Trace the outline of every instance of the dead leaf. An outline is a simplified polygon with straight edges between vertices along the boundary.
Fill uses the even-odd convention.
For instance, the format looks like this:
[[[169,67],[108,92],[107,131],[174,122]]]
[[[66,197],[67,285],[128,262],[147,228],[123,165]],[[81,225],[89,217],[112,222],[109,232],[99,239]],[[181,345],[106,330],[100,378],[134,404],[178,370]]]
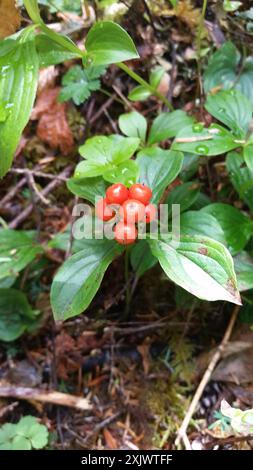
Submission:
[[[0,0],[0,39],[2,39],[8,36],[13,34],[19,28],[21,19],[20,16],[15,0]]]
[[[57,100],[60,89],[59,87],[44,89],[37,99],[35,107],[33,110],[31,119],[39,119],[37,130],[37,136],[43,141],[47,143],[50,147],[55,149],[60,148],[63,155],[68,155],[73,149],[74,145],[74,141],[72,133],[67,120],[66,111],[67,107],[66,103],[59,103]]]
[[[42,91],[48,88],[52,88],[55,84],[55,80],[59,73],[58,69],[53,65],[50,66],[45,68],[41,69],[39,73],[38,89],[37,91],[38,95],[42,93]]]
[[[219,364],[215,370],[212,376],[212,380],[216,381],[231,382],[239,385],[243,383],[249,383],[253,382],[253,347],[251,347],[238,353],[232,354],[223,359]]]

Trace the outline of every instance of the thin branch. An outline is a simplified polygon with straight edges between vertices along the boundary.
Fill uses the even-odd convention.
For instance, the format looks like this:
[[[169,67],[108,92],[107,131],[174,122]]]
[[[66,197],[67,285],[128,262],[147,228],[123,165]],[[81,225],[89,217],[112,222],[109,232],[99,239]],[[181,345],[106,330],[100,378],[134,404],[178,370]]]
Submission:
[[[14,229],[18,226],[29,216],[33,209],[33,204],[29,204],[9,225],[9,228]],[[50,182],[41,192],[42,196],[46,196],[62,183],[62,179],[58,180],[60,179],[55,179]],[[63,170],[60,174],[59,176],[62,178],[63,177],[67,178],[70,174],[72,170],[72,166],[69,166]],[[37,201],[39,196],[35,196]]]
[[[230,337],[239,312],[239,306],[236,306],[233,311],[230,320],[223,338],[219,346],[213,356],[204,374],[194,395],[187,412],[185,417],[180,427],[175,443],[177,447],[182,439],[186,442],[185,438],[187,429],[201,397],[206,386],[219,360]],[[186,449],[191,451],[191,445],[190,448],[187,444]]]
[[[82,410],[91,410],[91,405],[88,399],[79,397],[72,395],[55,391],[47,391],[34,388],[22,387],[18,387],[11,385],[0,385],[0,397],[12,397],[24,400],[33,400],[45,403],[51,403],[57,405],[71,407]]]

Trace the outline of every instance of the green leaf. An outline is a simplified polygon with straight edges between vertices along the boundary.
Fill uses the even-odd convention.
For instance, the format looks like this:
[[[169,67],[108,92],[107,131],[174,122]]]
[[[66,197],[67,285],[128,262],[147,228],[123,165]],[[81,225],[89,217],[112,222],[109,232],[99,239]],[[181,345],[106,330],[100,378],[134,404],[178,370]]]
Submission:
[[[122,27],[115,23],[110,21],[99,21],[90,29],[86,38],[85,45],[88,56],[92,61],[92,65],[101,65],[110,64],[137,58],[139,57],[138,53],[132,40],[128,34]]]
[[[150,80],[149,78],[150,84],[154,89],[157,89],[165,72],[164,68],[160,66],[157,66],[151,71],[150,76]]]
[[[227,244],[230,250],[232,255],[234,255],[243,249],[252,235],[253,233],[253,222],[246,216],[236,208],[228,204],[220,203],[213,203],[201,209],[201,213],[211,214],[218,221],[224,232]]]
[[[247,252],[243,251],[242,252],[237,254],[234,258],[234,261],[235,269],[238,281],[238,287],[240,292],[242,292],[253,288],[253,259]]]
[[[135,244],[131,250],[130,255],[130,259],[132,267],[134,270],[137,276],[140,277],[148,270],[152,268],[157,262],[157,260],[153,255],[151,251],[150,247],[147,241],[145,240],[140,240]]]
[[[194,182],[186,182],[172,189],[169,194],[165,202],[168,206],[168,213],[170,217],[172,213],[172,204],[180,204],[180,213],[184,212],[192,206],[196,200],[200,192],[198,183]]]
[[[137,111],[134,111],[120,115],[119,120],[119,127],[122,133],[129,137],[137,137],[143,142],[145,142],[146,138],[147,126],[147,121],[144,116],[143,116],[139,113]]]
[[[7,229],[0,229],[0,257],[6,259],[0,263],[0,279],[9,276],[17,275],[17,273],[23,269],[35,258],[37,254],[43,252],[43,249],[37,244],[33,240],[34,236],[34,232],[18,231]]]
[[[32,449],[32,447],[31,442],[26,438],[27,437],[16,435],[12,441],[11,450],[16,451],[20,450],[27,451]]]
[[[41,30],[54,42],[58,44],[64,48],[68,51],[72,52],[80,57],[84,56],[82,52],[69,37],[57,33],[48,27],[41,18],[37,0],[23,0],[28,13],[30,17],[34,23],[39,25]]]
[[[48,432],[47,427],[38,423],[35,417],[29,416],[21,418],[17,424],[7,423],[0,428],[0,450],[31,450],[33,446],[36,449],[40,449],[46,446],[48,442]]]
[[[177,176],[181,168],[184,154],[170,150],[165,150],[158,148],[146,148],[139,152],[136,160],[140,169],[139,182],[146,184],[151,188],[153,193],[152,200],[154,203],[158,203],[165,189]]]
[[[22,335],[27,328],[31,326],[34,322],[37,316],[37,311],[32,310],[25,295],[21,292],[15,289],[0,289],[0,340],[5,341],[13,341]]]
[[[98,136],[88,139],[83,146],[79,147],[80,154],[87,160],[78,164],[76,168],[75,175],[77,177],[93,177],[102,175],[106,172],[117,169],[117,166],[130,159],[139,146],[140,139],[136,138],[124,137],[117,135],[113,135],[109,136]]]
[[[242,2],[241,1],[237,1],[225,0],[223,2],[223,7],[225,11],[229,12],[233,12],[237,10],[242,4]]]
[[[39,60],[39,67],[47,67],[53,65],[59,64],[65,61],[74,59],[79,57],[79,54],[72,52],[68,50],[63,46],[55,42],[45,34],[42,33],[35,36],[35,40],[36,48],[38,54]]]
[[[213,95],[209,95],[206,102],[205,107],[210,114],[230,128],[234,134],[240,137],[244,137],[249,127],[252,117],[252,113],[253,109],[251,104],[248,99],[237,90],[233,90],[229,91],[222,91]]]
[[[253,173],[253,143],[249,143],[243,147],[243,157],[249,170]]]
[[[46,426],[39,424],[36,419],[32,416],[26,416],[21,418],[19,422],[17,423],[16,428],[16,433],[21,436],[23,436],[30,441],[33,448],[37,449],[41,449],[47,445],[48,441],[48,431]]]
[[[18,43],[14,37],[12,36],[13,37],[8,37],[2,40],[0,40],[0,57],[7,55],[7,54],[15,48],[17,47]]]
[[[63,251],[67,251],[68,247],[69,247],[70,233],[70,227],[63,232],[64,233],[59,233],[54,236],[52,240],[48,243],[48,247],[51,248],[57,249]],[[72,253],[76,253],[81,251],[85,245],[86,239],[84,240],[85,241],[81,240],[74,239],[72,246]],[[93,224],[93,219],[92,222]]]
[[[252,85],[253,81],[253,57],[251,56],[247,57],[243,62],[242,66],[240,66],[241,59],[241,55],[232,42],[226,42],[210,58],[208,66],[204,74],[204,87],[206,93],[217,87],[224,89],[228,89],[235,88],[240,91],[253,103],[253,89]]]
[[[91,240],[84,240],[84,249],[70,257],[62,266],[54,278],[51,290],[51,300],[54,316],[56,320],[64,320],[77,315],[84,311],[89,305],[98,290],[105,272],[107,268],[114,258],[122,252],[123,248],[114,241],[93,239]]]
[[[125,162],[124,162],[118,166],[114,169],[108,170],[103,173],[103,178],[107,181],[111,183],[118,183],[119,181],[126,186],[129,187],[135,183],[136,183],[139,175],[139,168],[135,160],[130,160]]]
[[[99,77],[104,73],[105,69],[104,67],[92,67],[86,70],[77,65],[70,68],[63,78],[62,83],[63,87],[60,93],[59,97],[59,101],[63,102],[72,99],[76,105],[80,105],[82,103],[88,98],[90,97],[92,91],[100,89],[100,82]]]
[[[217,220],[211,214],[198,211],[189,211],[182,214],[180,218],[180,229],[182,234],[195,236],[196,235],[203,235],[211,238],[220,242],[221,243],[226,244],[224,233],[221,226]]]
[[[198,171],[199,165],[199,156],[197,155],[185,153],[182,168],[179,175],[180,179],[184,182],[186,182],[190,180]]]
[[[192,153],[203,156],[210,156],[223,154],[242,145],[237,141],[236,137],[232,135],[230,131],[217,124],[213,124],[208,128],[204,128],[202,124],[195,124],[195,125],[186,127],[177,134],[172,146],[173,150]]]
[[[128,95],[128,99],[132,101],[144,101],[151,96],[151,92],[145,87],[141,85],[139,85],[131,90],[131,91]]]
[[[95,177],[93,178],[70,178],[67,182],[67,186],[70,191],[75,195],[87,200],[93,204],[95,203],[95,198],[100,196],[104,197],[106,190],[108,186],[102,177]]]
[[[249,168],[245,165],[243,156],[236,152],[232,152],[227,155],[226,163],[231,182],[238,193],[241,199],[244,200],[253,213],[253,171],[249,170]]]
[[[183,128],[193,123],[194,119],[186,114],[185,112],[180,110],[170,112],[162,113],[155,118],[151,127],[148,139],[148,144],[151,145],[168,139],[175,136]]]
[[[38,76],[38,67],[39,63],[34,41],[29,41],[20,44],[3,57],[0,57],[0,69],[1,71],[0,84],[0,177],[3,177],[10,168],[15,151],[21,137],[22,132],[29,119],[36,93]]]
[[[161,240],[149,240],[152,253],[158,260],[162,268],[170,279],[178,285],[182,287],[198,298],[211,301],[220,300],[224,300],[241,305],[240,298],[237,288],[235,274],[233,266],[233,261],[229,252],[223,245],[218,242],[203,236],[190,236],[188,237],[182,237],[178,247],[174,248],[172,244],[167,241]]]

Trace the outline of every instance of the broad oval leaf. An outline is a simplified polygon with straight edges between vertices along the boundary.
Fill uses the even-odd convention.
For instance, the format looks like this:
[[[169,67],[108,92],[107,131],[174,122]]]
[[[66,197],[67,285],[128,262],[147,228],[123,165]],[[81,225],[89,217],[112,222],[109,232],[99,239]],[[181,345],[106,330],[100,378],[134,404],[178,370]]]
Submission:
[[[133,41],[126,31],[119,25],[111,21],[98,21],[89,31],[85,43],[86,50],[90,59],[92,60],[93,65],[98,65],[109,64],[128,60],[138,58],[139,56]]]
[[[24,293],[18,290],[14,289],[0,289],[0,340],[5,341],[13,341],[22,335],[27,328],[33,324],[36,317],[39,311],[33,311]]]
[[[78,164],[76,168],[75,175],[77,177],[93,177],[102,175],[106,172],[117,169],[117,167],[127,160],[129,160],[138,148],[141,139],[133,137],[125,137],[117,135],[112,135],[110,136],[96,136],[89,139],[79,149],[80,153],[86,160]]]
[[[140,85],[133,88],[128,95],[128,99],[132,101],[144,101],[151,96],[151,92],[145,87],[141,85]]]
[[[252,235],[253,233],[253,222],[245,215],[236,208],[228,204],[220,203],[213,203],[201,209],[200,213],[211,214],[219,223],[223,230],[226,240],[226,242],[230,250],[232,255],[234,255],[243,249]]]
[[[63,62],[69,60],[79,57],[77,53],[72,52],[68,50],[62,45],[55,42],[45,34],[38,34],[35,38],[36,49],[37,49],[39,60],[39,67],[47,67],[51,65],[55,65]]]
[[[105,272],[107,268],[114,258],[122,252],[123,248],[112,240],[99,240],[94,239],[83,241],[84,247],[81,251],[70,257],[62,266],[57,273],[53,281],[51,291],[51,303],[55,320],[64,320],[77,315],[84,311],[89,305],[98,290]]]
[[[197,182],[187,182],[177,186],[171,190],[165,202],[168,204],[168,213],[170,217],[172,210],[172,204],[180,204],[180,212],[183,212],[191,207],[197,199],[200,192],[199,185]]]
[[[136,160],[140,169],[139,182],[146,184],[151,188],[153,193],[152,200],[154,203],[158,203],[165,189],[176,177],[180,171],[183,160],[183,153],[170,150],[165,150],[158,148],[146,148],[138,153]]]
[[[241,67],[238,67],[242,58],[241,55],[232,42],[225,42],[211,57],[207,68],[204,74],[204,87],[206,92],[210,91],[215,88],[230,89],[235,88],[242,92],[253,104],[252,80],[253,82],[253,57],[249,56],[244,60]]]
[[[18,231],[13,230],[9,229],[0,229],[0,279],[5,277],[14,276],[23,269],[35,258],[37,254],[43,252],[42,247],[37,244],[34,240],[34,232]]]
[[[245,251],[241,251],[243,252],[238,253],[234,258],[235,271],[237,276],[238,284],[239,291],[241,292],[253,289],[253,258]]]
[[[218,220],[209,213],[205,213],[200,211],[189,211],[182,214],[180,220],[180,229],[182,234],[187,235],[203,235],[211,238],[220,242],[221,243],[226,244],[225,236],[221,226]]]
[[[89,201],[93,204],[95,203],[95,199],[100,196],[104,197],[108,185],[102,177],[97,177],[93,178],[70,178],[67,182],[67,186],[70,191],[77,196]]]
[[[129,137],[137,137],[143,142],[145,142],[146,136],[147,126],[147,122],[146,118],[136,111],[132,111],[132,112],[120,115],[119,120],[119,127],[122,133]]]
[[[103,174],[103,178],[110,183],[118,183],[119,181],[126,186],[129,187],[135,183],[137,181],[139,173],[139,168],[135,160],[129,160],[117,166],[117,167],[104,172]]]
[[[184,236],[176,248],[170,242],[162,240],[149,240],[152,252],[169,278],[174,282],[188,291],[192,294],[201,299],[212,301],[219,300],[225,300],[237,304],[241,304],[239,292],[238,292],[232,257],[227,249],[220,243],[204,236]]]
[[[24,128],[28,122],[36,94],[39,62],[34,41],[31,40],[20,44],[6,55],[0,58],[0,159],[0,177],[4,176],[10,167],[17,146]]]
[[[172,146],[173,150],[176,150],[196,154],[202,156],[210,156],[223,154],[242,145],[228,130],[217,124],[212,124],[208,129],[199,123],[182,129],[177,135]]]
[[[206,102],[205,107],[209,113],[232,130],[234,134],[239,136],[244,137],[249,127],[252,117],[252,113],[253,109],[251,104],[248,99],[237,90],[233,90],[229,91],[222,91],[213,95],[209,95]]]
[[[253,213],[253,172],[245,165],[244,159],[242,155],[236,152],[231,152],[227,155],[226,162],[227,168],[231,182],[238,193],[241,199],[244,200]]]
[[[151,145],[165,140],[175,136],[183,128],[193,123],[194,119],[186,114],[185,112],[180,110],[175,111],[163,113],[156,117],[151,127],[148,139],[148,144]]]

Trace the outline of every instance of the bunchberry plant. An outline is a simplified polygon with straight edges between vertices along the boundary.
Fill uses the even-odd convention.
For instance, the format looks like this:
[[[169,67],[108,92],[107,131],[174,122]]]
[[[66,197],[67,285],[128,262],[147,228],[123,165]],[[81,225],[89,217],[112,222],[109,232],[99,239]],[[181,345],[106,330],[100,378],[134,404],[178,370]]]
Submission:
[[[119,116],[118,124],[119,134],[90,136],[79,148],[81,159],[67,185],[71,192],[91,204],[89,219],[93,236],[86,237],[88,219],[80,217],[75,224],[81,235],[74,239],[72,255],[65,261],[56,274],[51,289],[51,299],[55,320],[64,320],[79,314],[87,308],[98,290],[106,270],[115,258],[124,254],[138,277],[158,262],[169,279],[199,298],[212,301],[221,300],[241,304],[239,292],[253,287],[252,267],[253,263],[249,252],[244,251],[252,235],[253,222],[243,211],[222,202],[212,202],[201,193],[200,185],[194,178],[198,164],[207,159],[226,154],[226,164],[233,186],[247,206],[253,211],[253,140],[251,127],[252,113],[252,91],[247,91],[248,78],[252,72],[252,58],[245,61],[242,70],[237,74],[238,52],[231,43],[226,43],[212,57],[204,75],[204,89],[208,96],[204,106],[215,122],[207,126],[181,110],[174,110],[170,102],[158,89],[164,72],[160,67],[151,72],[148,83],[124,63],[139,57],[135,45],[127,32],[116,23],[109,21],[99,21],[92,26],[87,35],[84,50],[67,37],[56,33],[42,21],[37,0],[23,0],[33,24],[0,42],[0,133],[0,177],[4,176],[9,169],[23,130],[29,119],[36,93],[39,69],[71,59],[79,59],[79,64],[72,67],[63,78],[60,100],[72,99],[78,106],[100,86],[98,79],[108,65],[115,64],[139,85],[128,94],[131,100],[144,100],[152,96],[161,101],[164,108],[151,122],[139,112],[133,111]],[[0,230],[0,279],[8,282],[2,288],[10,288],[14,277],[44,249],[36,241],[33,233],[25,231],[17,232],[4,228]],[[180,223],[180,240],[172,244],[173,208],[176,204],[181,206],[176,218]],[[96,231],[96,219],[102,223],[104,229],[111,226],[112,238],[105,237]],[[58,236],[48,245],[64,249],[66,237]],[[152,231],[152,223],[157,226],[156,237]],[[145,225],[144,240],[140,228]],[[182,184],[175,185],[177,177]],[[75,207],[75,216],[80,215]]]

